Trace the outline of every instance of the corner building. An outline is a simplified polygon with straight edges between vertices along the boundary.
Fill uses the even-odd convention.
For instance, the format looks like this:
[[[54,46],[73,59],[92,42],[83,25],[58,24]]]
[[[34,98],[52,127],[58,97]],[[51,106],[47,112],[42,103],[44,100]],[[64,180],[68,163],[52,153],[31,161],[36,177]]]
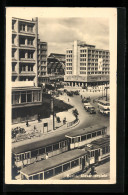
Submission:
[[[98,49],[93,45],[86,44],[85,42],[78,41],[74,41],[74,43],[71,49],[67,49],[66,52],[66,68],[65,72],[64,81],[68,84],[66,85],[75,86],[80,86],[84,87],[91,86],[106,84],[110,83],[109,82],[109,78],[110,60],[110,54],[109,50]]]
[[[38,106],[42,104],[42,97],[41,88],[37,87],[38,86],[37,67],[37,48],[38,26],[38,18],[33,18],[32,20],[28,20],[17,18],[12,18],[12,123],[17,123],[22,122],[28,120],[33,120],[37,119],[37,112],[36,114],[34,107],[32,112],[32,106]]]

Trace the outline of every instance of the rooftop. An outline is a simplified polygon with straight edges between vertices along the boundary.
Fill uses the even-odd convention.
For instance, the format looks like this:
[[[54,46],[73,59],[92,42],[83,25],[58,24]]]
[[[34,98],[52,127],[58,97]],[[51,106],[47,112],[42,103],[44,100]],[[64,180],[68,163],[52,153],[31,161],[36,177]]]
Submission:
[[[77,158],[87,153],[85,152],[87,151],[79,150],[81,149],[76,149],[71,151],[70,151],[62,153],[62,154],[54,156],[46,160],[43,160],[30,165],[22,169],[21,172],[27,175],[30,175],[38,173],[48,169],[50,169],[56,166],[67,162]]]
[[[66,134],[67,137],[74,137],[87,134],[88,133],[94,132],[101,129],[106,128],[106,126],[100,125],[95,125],[93,126],[92,126],[85,128],[78,130],[80,129],[77,129],[73,131]]]
[[[56,136],[52,137],[42,140],[30,143],[23,145],[17,147],[12,149],[12,153],[17,154],[24,152],[29,151],[40,148],[45,147],[58,142],[62,140],[65,140],[65,134],[63,134]]]

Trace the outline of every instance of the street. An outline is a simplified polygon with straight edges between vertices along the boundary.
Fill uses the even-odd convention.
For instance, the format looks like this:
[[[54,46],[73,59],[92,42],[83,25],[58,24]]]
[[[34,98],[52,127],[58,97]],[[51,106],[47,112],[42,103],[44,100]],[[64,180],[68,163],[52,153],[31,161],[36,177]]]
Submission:
[[[64,136],[67,132],[72,131],[76,129],[80,129],[97,124],[102,124],[108,126],[108,135],[109,133],[109,117],[105,116],[104,116],[97,111],[97,103],[93,103],[91,99],[91,104],[95,106],[96,108],[97,113],[95,114],[91,114],[87,112],[86,111],[82,102],[81,101],[81,94],[86,97],[90,96],[92,100],[92,98],[97,98],[103,94],[98,92],[95,93],[91,92],[86,92],[84,89],[84,93],[82,89],[81,88],[80,95],[75,95],[72,97],[67,96],[65,93],[56,98],[64,101],[65,102],[70,104],[74,106],[74,110],[75,108],[77,109],[79,114],[78,119],[79,117],[79,122],[74,128],[74,126],[67,129],[67,126],[63,126],[59,128],[54,131],[52,131],[39,137],[33,138],[28,140],[24,140],[19,142],[12,143],[12,147],[16,147],[20,145],[23,145],[27,143],[31,143],[36,141],[46,139],[46,138],[55,136],[60,134],[64,134]],[[68,118],[67,117],[66,115],[62,116]],[[31,123],[34,124],[34,121]],[[65,111],[64,114],[66,113]],[[69,102],[68,100],[69,98]],[[62,111],[61,114],[62,115]]]

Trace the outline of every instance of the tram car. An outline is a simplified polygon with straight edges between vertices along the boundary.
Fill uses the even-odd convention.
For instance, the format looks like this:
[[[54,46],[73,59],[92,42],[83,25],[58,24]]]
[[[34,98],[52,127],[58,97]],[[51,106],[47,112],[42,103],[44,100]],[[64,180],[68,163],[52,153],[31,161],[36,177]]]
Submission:
[[[27,166],[27,167],[22,168],[20,172],[21,180],[58,180],[65,179],[69,177],[74,174],[83,172],[85,173],[88,168],[105,160],[105,159],[109,159],[110,155],[110,140],[109,136],[105,136],[105,137],[92,142],[91,142],[90,146],[88,143],[83,149],[78,148],[73,150],[71,150],[45,160],[40,160],[42,161]]]
[[[53,137],[48,138],[34,142],[25,144],[26,145],[21,145],[15,148],[12,148],[12,158],[14,159],[15,163],[14,163],[16,167],[20,168],[25,165],[27,165],[33,163],[37,161],[39,161],[48,157],[51,157],[55,155],[59,154],[68,150],[68,145],[67,141],[69,141],[65,138],[65,134],[61,134]]]
[[[89,166],[86,164],[87,160],[87,152],[80,149],[74,149],[76,150],[68,151],[66,152],[50,158],[46,160],[43,160],[39,162],[29,165],[21,170],[20,172],[21,180],[59,180],[63,178],[68,177],[68,175],[70,175],[80,171],[86,167],[87,166]]]
[[[88,163],[90,166],[94,164],[99,164],[110,159],[110,136],[107,135],[103,138],[101,138],[92,142],[85,147],[85,149],[87,152],[88,159]]]
[[[72,149],[76,148],[81,147],[93,141],[103,137],[107,134],[107,127],[102,125],[93,125],[95,126],[90,126],[90,127],[79,130],[76,130],[72,131],[65,135],[65,137],[67,137],[69,145],[68,144],[69,149]]]
[[[97,139],[101,138],[105,135],[107,131],[107,127],[99,125],[96,125],[94,126],[78,130],[74,130],[70,132],[65,135],[65,133],[52,137],[38,141],[30,143],[25,144],[12,149],[12,157],[14,160],[14,162],[15,166],[20,168],[26,165],[39,161],[48,157],[51,157],[70,150],[80,147]]]

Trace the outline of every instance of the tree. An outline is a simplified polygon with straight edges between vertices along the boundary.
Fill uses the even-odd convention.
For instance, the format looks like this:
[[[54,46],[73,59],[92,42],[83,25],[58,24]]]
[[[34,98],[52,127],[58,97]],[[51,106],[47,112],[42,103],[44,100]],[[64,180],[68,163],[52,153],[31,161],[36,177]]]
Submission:
[[[78,119],[78,116],[79,114],[77,109],[74,109],[72,112],[76,119]]]

